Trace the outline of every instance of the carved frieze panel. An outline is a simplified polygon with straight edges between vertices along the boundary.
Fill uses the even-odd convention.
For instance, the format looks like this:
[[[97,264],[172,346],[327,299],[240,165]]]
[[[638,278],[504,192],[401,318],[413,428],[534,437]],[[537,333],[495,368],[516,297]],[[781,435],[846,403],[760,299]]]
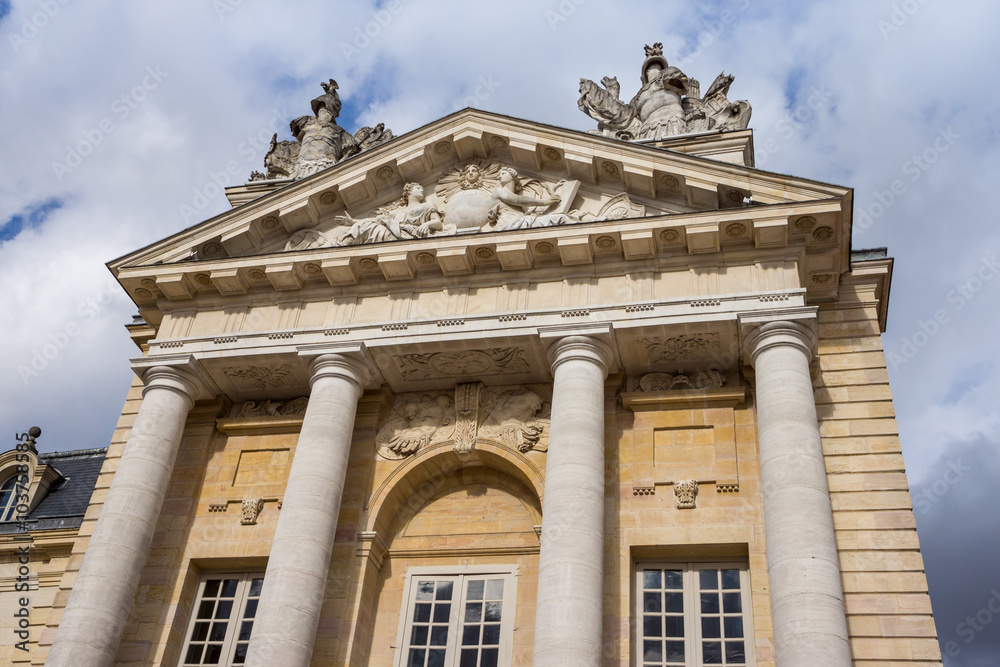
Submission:
[[[395,399],[390,413],[376,434],[376,444],[379,454],[387,459],[398,460],[416,453],[423,448],[436,443],[452,441],[457,453],[468,454],[473,450],[478,439],[487,438],[523,453],[530,451],[547,452],[550,407],[546,389],[541,387],[487,388],[480,383],[459,384],[453,391],[398,394]]]
[[[725,384],[725,377],[715,370],[707,370],[688,375],[680,374],[673,375],[665,373],[649,373],[640,378],[640,390],[648,392],[693,389],[699,390],[710,389],[719,389]]]
[[[255,365],[223,368],[222,371],[238,390],[245,391],[267,389],[277,389],[292,386],[296,383],[296,374],[292,366],[288,364],[270,364],[268,365]]]
[[[721,353],[720,335],[716,332],[708,332],[665,338],[647,338],[639,340],[639,344],[642,348],[649,363],[686,361],[691,360],[705,360],[719,357]]]
[[[268,399],[260,401],[245,401],[235,414],[239,418],[290,416],[304,415],[308,402],[307,396],[289,401],[273,401]]]
[[[524,351],[520,348],[510,347],[508,348],[489,348],[482,350],[465,350],[454,352],[444,352],[398,355],[393,358],[404,380],[417,380],[438,377],[452,377],[513,374],[526,372],[529,368]]]

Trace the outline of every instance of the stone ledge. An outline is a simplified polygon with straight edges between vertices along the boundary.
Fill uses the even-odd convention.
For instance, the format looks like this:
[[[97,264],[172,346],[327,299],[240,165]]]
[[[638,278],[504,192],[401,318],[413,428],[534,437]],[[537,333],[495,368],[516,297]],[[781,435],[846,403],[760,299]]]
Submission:
[[[734,407],[743,403],[746,397],[746,387],[741,387],[703,390],[685,390],[650,392],[629,392],[621,394],[622,403],[625,408],[634,411],[642,411],[721,407]]]

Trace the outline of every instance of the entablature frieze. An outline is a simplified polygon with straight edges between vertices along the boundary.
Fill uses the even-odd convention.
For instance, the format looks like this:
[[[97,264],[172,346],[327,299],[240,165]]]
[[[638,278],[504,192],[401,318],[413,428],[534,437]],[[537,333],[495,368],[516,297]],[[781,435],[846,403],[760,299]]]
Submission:
[[[233,298],[249,294],[306,292],[311,289],[334,286],[349,289],[371,284],[402,287],[439,278],[464,281],[479,275],[517,275],[520,281],[538,273],[582,267],[588,270],[629,272],[653,262],[670,264],[679,261],[696,262],[716,256],[746,258],[793,250],[802,255],[801,283],[813,301],[827,301],[836,297],[841,274],[848,269],[840,231],[844,203],[838,199],[618,220],[580,223],[574,225],[499,232],[490,235],[474,234],[274,253],[262,255],[121,268],[119,279],[143,311],[155,311],[176,304],[215,297]]]

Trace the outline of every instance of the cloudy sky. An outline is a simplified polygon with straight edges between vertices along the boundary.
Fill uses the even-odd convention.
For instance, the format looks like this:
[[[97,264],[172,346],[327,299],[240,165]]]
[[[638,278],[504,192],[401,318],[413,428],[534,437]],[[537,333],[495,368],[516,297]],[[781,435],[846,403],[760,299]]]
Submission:
[[[736,75],[730,97],[752,101],[758,167],[856,188],[854,248],[886,246],[896,260],[886,345],[900,426],[942,643],[954,642],[948,665],[995,665],[1000,649],[1000,618],[971,632],[965,618],[986,610],[1000,583],[1000,529],[995,491],[1000,480],[1000,371],[997,353],[1000,228],[989,203],[1000,182],[995,68],[1000,4],[982,1],[898,0],[657,2],[581,0],[467,3],[418,0],[268,3],[250,0],[120,3],[97,0],[0,1],[0,302],[3,351],[0,355],[0,426],[8,434],[39,424],[43,450],[106,446],[131,377],[127,360],[138,353],[122,328],[136,309],[116,286],[103,263],[229,208],[214,183],[233,159],[244,175],[260,168],[272,128],[288,139],[287,121],[306,112],[323,79],[337,78],[344,107],[340,121],[347,129],[382,122],[400,135],[467,105],[583,131],[594,124],[576,108],[578,79],[618,75],[625,100],[636,91],[643,44],[661,40],[668,60],[707,85],[723,69]]]

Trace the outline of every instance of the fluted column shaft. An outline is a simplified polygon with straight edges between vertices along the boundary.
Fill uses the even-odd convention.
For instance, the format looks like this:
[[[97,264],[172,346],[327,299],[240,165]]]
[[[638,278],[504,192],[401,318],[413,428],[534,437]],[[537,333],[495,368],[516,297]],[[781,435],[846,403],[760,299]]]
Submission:
[[[549,444],[546,466],[534,644],[534,666],[539,667],[597,667],[601,662],[603,610],[604,485],[604,381],[608,373],[610,350],[598,339],[587,336],[567,336],[556,341],[549,349],[554,378]]]
[[[100,667],[112,665],[128,616],[166,492],[186,420],[198,391],[198,381],[184,371],[169,367],[154,367],[144,373],[143,399],[88,546],[46,663],[54,667]]]
[[[766,547],[777,667],[851,667],[851,660],[838,556],[836,547],[832,511],[809,366],[817,341],[808,322],[772,321],[753,328],[745,339],[756,375],[756,398]]]
[[[311,364],[311,392],[297,444],[264,578],[264,584],[248,652],[247,667],[307,667],[310,663],[327,582],[331,556],[347,469],[358,400],[362,392],[365,374],[363,364],[341,353],[318,356]]]

